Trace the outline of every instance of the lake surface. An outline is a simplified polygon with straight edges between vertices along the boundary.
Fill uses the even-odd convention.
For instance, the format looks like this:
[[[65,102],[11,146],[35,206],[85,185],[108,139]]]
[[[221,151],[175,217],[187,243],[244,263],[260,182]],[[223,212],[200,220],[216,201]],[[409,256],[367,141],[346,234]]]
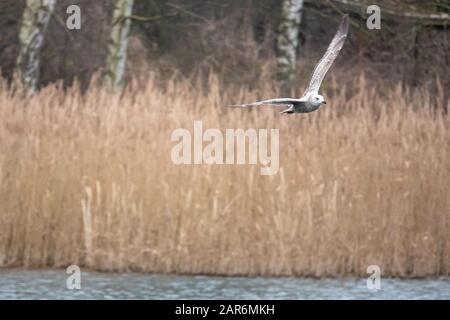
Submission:
[[[66,274],[65,270],[42,270],[0,269],[0,299],[450,299],[450,278],[417,280],[381,279],[381,288],[377,290],[371,290],[366,287],[366,279],[341,279],[275,278],[262,278],[191,276],[184,276],[130,273],[113,273],[81,272],[81,290],[68,290],[66,282],[70,274]]]

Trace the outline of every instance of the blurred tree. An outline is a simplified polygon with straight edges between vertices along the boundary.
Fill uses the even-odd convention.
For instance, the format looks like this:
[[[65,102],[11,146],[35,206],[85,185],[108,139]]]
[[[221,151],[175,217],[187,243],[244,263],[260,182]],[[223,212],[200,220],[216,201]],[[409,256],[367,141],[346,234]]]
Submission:
[[[283,95],[287,95],[290,91],[295,78],[298,44],[299,46],[299,28],[301,20],[301,13],[303,6],[303,0],[283,0],[282,12],[278,29],[277,40],[277,56],[278,78],[281,84],[281,90]]]
[[[21,26],[19,36],[19,53],[16,62],[16,72],[23,85],[31,92],[36,91],[38,84],[39,78],[40,58],[40,54],[49,22],[55,6],[56,0],[27,0],[23,13]]]
[[[297,56],[297,61],[306,67],[302,70],[293,71],[290,76],[300,75],[292,86],[298,88],[305,86],[313,66],[320,59],[334,32],[342,13],[350,13],[352,27],[348,39],[335,72],[343,72],[342,81],[364,72],[368,79],[390,85],[400,82],[411,85],[434,88],[437,77],[441,79],[447,98],[450,93],[450,43],[449,39],[450,15],[449,0],[303,0],[304,5],[301,9],[301,26],[298,38],[276,37],[281,33],[283,0],[134,0],[132,20],[127,51],[127,66],[123,82],[138,76],[145,77],[153,72],[165,78],[177,75],[188,77],[213,71],[219,74],[224,84],[241,85],[250,85],[255,88],[275,77],[275,72],[288,69],[290,57]],[[56,4],[39,55],[39,87],[61,80],[66,87],[79,82],[83,90],[88,88],[93,74],[101,70],[107,70],[106,63],[111,41],[111,22],[116,0],[54,0]],[[9,83],[12,79],[21,47],[19,36],[27,0],[0,0],[0,73]],[[379,4],[382,14],[382,30],[367,30],[366,25],[368,4]],[[82,11],[80,31],[66,29],[67,9],[68,5],[79,5]],[[276,55],[282,56],[284,42],[291,49],[297,47],[297,52],[288,49],[278,68]]]
[[[133,0],[116,0],[113,15],[113,19],[111,33],[111,42],[109,46],[109,50],[106,65],[105,82],[108,86],[117,87],[122,85],[125,68],[127,51],[128,40],[133,4]]]

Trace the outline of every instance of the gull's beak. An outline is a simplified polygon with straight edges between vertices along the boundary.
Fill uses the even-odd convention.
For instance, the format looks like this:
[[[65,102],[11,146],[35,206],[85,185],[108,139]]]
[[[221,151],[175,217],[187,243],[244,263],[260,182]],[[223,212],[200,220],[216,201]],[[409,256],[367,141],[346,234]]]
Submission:
[[[323,100],[323,104],[326,104],[328,102],[324,101]]]

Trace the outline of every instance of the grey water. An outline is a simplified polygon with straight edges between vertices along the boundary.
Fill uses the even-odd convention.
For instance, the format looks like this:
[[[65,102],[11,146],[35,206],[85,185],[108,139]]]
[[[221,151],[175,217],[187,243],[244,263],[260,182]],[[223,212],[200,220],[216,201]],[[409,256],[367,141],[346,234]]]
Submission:
[[[65,270],[44,270],[0,269],[0,299],[246,299],[402,299],[450,299],[450,278],[411,280],[381,278],[380,289],[368,289],[366,279],[349,278],[345,279],[276,278],[266,278],[191,276],[167,275],[136,273],[110,273],[88,272],[81,271],[80,278],[80,289],[68,289],[67,280],[72,274],[66,274]]]

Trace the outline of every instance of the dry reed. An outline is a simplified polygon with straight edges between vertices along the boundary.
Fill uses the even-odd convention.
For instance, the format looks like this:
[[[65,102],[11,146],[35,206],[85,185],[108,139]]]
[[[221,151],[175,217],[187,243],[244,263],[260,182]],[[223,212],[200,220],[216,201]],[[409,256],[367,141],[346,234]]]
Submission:
[[[353,90],[328,88],[329,104],[319,111],[308,115],[282,116],[269,107],[253,111],[220,108],[221,104],[265,98],[275,94],[269,87],[259,91],[235,90],[220,92],[218,81],[212,76],[206,89],[181,81],[170,81],[164,91],[151,79],[142,90],[127,89],[121,97],[96,87],[81,96],[76,89],[64,92],[55,86],[46,87],[34,97],[24,98],[0,84],[0,266],[61,267],[73,264],[100,270],[236,275],[365,276],[367,265],[380,265],[383,275],[406,277],[450,275],[450,117],[435,109],[437,103],[445,104],[442,97],[431,97],[426,90],[411,91],[398,86],[382,93],[366,84],[363,77],[354,82]],[[247,165],[173,165],[170,156],[174,143],[169,139],[173,130],[180,127],[192,129],[194,120],[202,120],[204,128],[280,128],[280,172],[273,176],[260,176],[258,167]]]

